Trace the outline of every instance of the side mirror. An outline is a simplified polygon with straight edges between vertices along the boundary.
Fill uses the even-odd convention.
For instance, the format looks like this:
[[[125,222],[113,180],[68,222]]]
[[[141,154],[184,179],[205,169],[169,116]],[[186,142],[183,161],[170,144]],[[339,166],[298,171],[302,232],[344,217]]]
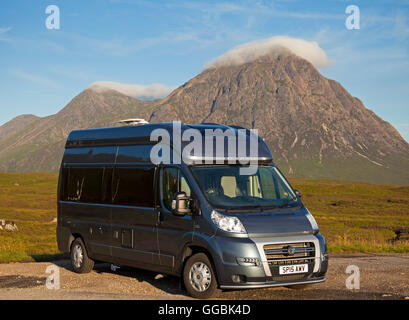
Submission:
[[[295,193],[298,198],[301,198],[302,196],[301,192],[299,190],[295,190]]]
[[[172,211],[175,216],[184,216],[191,213],[191,209],[186,206],[188,200],[192,200],[188,197],[187,197],[185,192],[180,192],[175,194],[174,200],[172,200]]]

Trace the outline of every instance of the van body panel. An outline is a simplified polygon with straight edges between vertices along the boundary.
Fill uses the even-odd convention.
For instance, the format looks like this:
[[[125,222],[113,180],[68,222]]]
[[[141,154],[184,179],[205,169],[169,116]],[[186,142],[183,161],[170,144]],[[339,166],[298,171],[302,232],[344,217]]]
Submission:
[[[260,255],[254,242],[248,238],[239,238],[219,236],[208,236],[201,233],[195,233],[193,242],[190,244],[205,248],[210,254],[216,269],[216,273],[219,283],[233,284],[231,276],[235,274],[245,275],[250,279],[264,279],[266,275],[262,266],[242,266],[238,264],[237,258],[247,257],[260,259]]]
[[[249,237],[265,237],[266,235],[270,235],[282,236],[286,234],[296,235],[297,234],[308,234],[313,232],[310,222],[306,217],[306,212],[305,208],[300,208],[302,209],[292,211],[286,210],[288,211],[281,210],[276,212],[248,213],[241,213],[236,215],[241,221],[246,229]]]
[[[158,129],[165,129],[169,134],[170,138],[170,142],[173,146],[173,137],[180,135],[174,131],[173,123],[157,123],[140,126],[115,127],[105,128],[101,128],[82,130],[74,130],[69,134],[66,144],[66,149],[86,147],[94,147],[113,146],[111,145],[120,146],[152,145],[156,143],[152,138],[158,135],[155,130]],[[180,130],[182,134],[185,130],[193,129],[198,130],[204,137],[206,130],[230,131],[243,136],[246,142],[246,151],[249,155],[250,141],[256,139],[258,143],[258,158],[263,161],[272,162],[273,158],[270,150],[261,137],[250,134],[250,130],[242,127],[211,124],[202,124],[198,125],[190,124],[181,124]],[[205,154],[205,148],[202,147],[202,155],[199,156],[190,154],[186,155],[189,160],[196,163],[208,158],[208,155]],[[185,146],[189,145],[190,141],[180,141],[175,143],[177,146],[176,150],[181,154]],[[224,153],[224,157],[228,158],[228,142],[225,138]],[[214,144],[213,154],[215,155],[216,147]],[[205,144],[205,138],[201,141]]]
[[[137,252],[132,258],[144,263],[153,263],[152,254],[157,253],[158,249],[156,238],[154,231],[155,223],[155,210],[151,208],[134,207],[118,206],[114,206],[112,214],[112,237],[111,245],[113,249],[112,255],[121,258],[129,258],[132,250]]]
[[[184,244],[186,240],[192,241],[193,225],[192,217],[188,215],[184,217],[176,217],[170,212],[164,209],[161,209],[161,220],[157,228],[157,236],[159,248],[159,253],[161,257],[161,264],[167,267],[174,268],[174,261],[170,257],[174,258]]]
[[[56,229],[57,241],[59,251],[60,251],[65,253],[70,252],[71,241],[73,240],[72,232],[70,227],[66,227],[62,226],[59,224]]]
[[[63,205],[65,211],[70,212],[70,218],[65,221],[75,232],[79,234],[87,241],[89,250],[91,255],[95,254],[107,256],[111,254],[110,249],[111,221],[111,210],[109,207],[93,204],[83,204],[68,202],[64,202]]]

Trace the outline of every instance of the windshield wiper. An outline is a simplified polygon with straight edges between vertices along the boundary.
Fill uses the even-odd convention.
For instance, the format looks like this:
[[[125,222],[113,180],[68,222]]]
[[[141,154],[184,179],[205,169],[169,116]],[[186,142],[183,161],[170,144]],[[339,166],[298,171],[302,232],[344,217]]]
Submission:
[[[236,207],[237,206],[231,207],[224,207],[218,208],[218,210],[222,210],[226,212],[231,211],[246,211],[246,209],[257,209],[261,211],[262,212],[266,210],[273,209],[283,208],[291,202],[297,199],[298,198],[293,198],[288,200],[284,203],[280,205],[276,205],[268,204],[263,205],[259,204],[255,205],[244,205]]]
[[[225,208],[219,208],[227,212],[244,211],[254,209],[258,211],[262,212],[271,208],[278,208],[275,206],[270,206],[272,205],[267,206],[259,205],[250,205],[246,206],[242,206]]]
[[[282,208],[286,206],[291,202],[295,200],[297,200],[297,198],[293,198],[291,199],[290,199],[286,201],[282,204],[276,207],[281,208]]]

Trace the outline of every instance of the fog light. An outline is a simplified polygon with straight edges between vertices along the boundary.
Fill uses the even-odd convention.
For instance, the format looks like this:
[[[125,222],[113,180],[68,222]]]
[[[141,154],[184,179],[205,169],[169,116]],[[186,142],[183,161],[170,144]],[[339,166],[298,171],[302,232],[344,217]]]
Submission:
[[[260,260],[257,258],[249,258],[245,257],[247,258],[237,258],[237,260],[238,264],[248,266],[259,266],[260,264]]]
[[[232,281],[235,283],[245,283],[246,281],[246,277],[243,275],[232,275]]]

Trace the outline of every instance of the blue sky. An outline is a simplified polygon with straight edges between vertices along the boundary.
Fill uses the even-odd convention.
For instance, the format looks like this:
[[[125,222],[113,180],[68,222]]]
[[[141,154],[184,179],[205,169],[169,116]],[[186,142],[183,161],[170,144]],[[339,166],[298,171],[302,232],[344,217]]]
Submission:
[[[0,125],[20,114],[29,113],[41,116],[53,114],[62,108],[77,94],[92,83],[98,81],[112,81],[144,85],[159,83],[172,87],[183,84],[202,70],[205,63],[221,55],[235,46],[251,41],[282,35],[316,41],[334,63],[319,70],[323,75],[338,81],[353,95],[362,100],[365,106],[396,127],[405,139],[409,142],[409,0],[393,1],[296,1],[203,1],[73,0],[2,0],[0,6]],[[346,7],[352,4],[360,8],[360,30],[349,30],[345,27]],[[60,10],[60,30],[48,30],[45,25],[47,5],[56,4]]]

